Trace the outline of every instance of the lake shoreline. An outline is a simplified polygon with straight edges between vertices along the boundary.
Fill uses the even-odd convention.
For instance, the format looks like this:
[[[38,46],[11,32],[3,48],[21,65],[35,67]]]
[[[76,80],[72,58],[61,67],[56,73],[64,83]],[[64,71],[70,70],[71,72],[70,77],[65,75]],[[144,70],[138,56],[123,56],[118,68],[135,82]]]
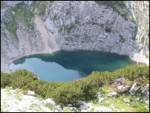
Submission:
[[[38,55],[45,54],[54,54],[60,51],[65,51],[69,52],[76,51],[93,51],[91,50],[54,50],[49,53],[50,52],[36,52],[31,54],[21,55],[14,58],[10,59],[8,63],[5,64],[5,66],[4,65],[0,65],[5,67],[5,68],[4,69],[6,70],[0,70],[3,72],[11,72],[11,70],[9,68],[10,64],[11,64],[15,61],[21,58],[28,56]],[[144,64],[148,66],[149,66],[149,58],[147,58],[141,53],[136,53],[132,56],[128,56],[133,62],[138,64],[139,63]],[[123,56],[127,56],[128,55],[121,54],[110,52],[108,52],[109,53],[110,53]],[[107,53],[107,52],[103,51],[94,51],[96,52],[100,52]]]

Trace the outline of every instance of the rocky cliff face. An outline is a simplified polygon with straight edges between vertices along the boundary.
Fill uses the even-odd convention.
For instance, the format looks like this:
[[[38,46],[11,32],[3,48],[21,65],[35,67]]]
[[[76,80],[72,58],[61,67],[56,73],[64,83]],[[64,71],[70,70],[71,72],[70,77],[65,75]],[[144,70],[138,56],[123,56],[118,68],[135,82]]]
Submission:
[[[144,53],[148,55],[147,51],[148,53],[149,41],[149,2],[145,1],[141,2],[142,1],[129,1],[131,2],[126,2],[126,4],[127,8],[131,11],[135,21],[136,21],[136,23],[138,27],[137,32],[136,39],[139,44],[141,44],[141,49],[143,49],[143,51],[146,52]]]
[[[149,13],[149,3],[144,1],[145,2],[118,2],[114,1],[106,2],[102,1],[98,2],[90,1],[87,2],[83,1],[76,1],[72,2],[68,1],[42,2],[29,1],[19,2],[8,2],[4,1],[6,2],[1,2],[2,7],[1,8],[1,43],[1,62],[2,71],[8,70],[8,65],[15,59],[22,56],[31,54],[42,53],[51,53],[58,50],[93,50],[111,52],[119,54],[127,55],[131,57],[140,52],[142,56],[149,56],[149,35],[148,37],[149,25],[148,17]],[[145,13],[140,13],[139,11],[143,12]],[[144,18],[143,20],[140,18]]]
[[[134,19],[137,25],[138,26],[136,35],[135,40],[136,38],[136,42],[138,45],[138,50],[136,54],[135,53],[133,59],[136,61],[143,62],[147,64],[149,64],[149,2],[147,1],[128,1],[130,2],[126,2],[126,4],[127,8],[131,11]]]

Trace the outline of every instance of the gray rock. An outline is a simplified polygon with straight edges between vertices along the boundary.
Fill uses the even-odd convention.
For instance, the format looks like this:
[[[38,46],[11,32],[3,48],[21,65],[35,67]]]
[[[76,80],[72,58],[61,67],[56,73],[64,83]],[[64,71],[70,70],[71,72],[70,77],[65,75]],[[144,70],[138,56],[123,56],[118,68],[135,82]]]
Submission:
[[[127,98],[125,98],[122,100],[126,103],[129,103],[131,101]]]
[[[62,112],[63,110],[60,105],[57,105],[54,110],[54,112]]]
[[[80,109],[82,110],[90,108],[89,107],[89,105],[87,103],[83,102],[80,103]]]
[[[142,92],[142,93],[144,97],[149,98],[149,84],[147,84],[144,88]]]
[[[89,103],[88,103],[81,101],[80,104],[80,109],[82,110],[86,110],[91,108],[93,106]]]
[[[27,95],[34,96],[36,95],[35,92],[31,91],[29,91],[28,90]]]
[[[120,78],[115,79],[112,83],[112,85],[118,86],[126,83],[125,80],[126,79],[122,77]]]
[[[130,86],[128,85],[119,85],[121,86],[117,86],[117,92],[122,93],[127,92],[129,90]]]
[[[46,104],[55,105],[57,104],[54,102],[55,101],[49,98],[43,101],[45,105]]]
[[[73,105],[72,104],[68,104],[68,107],[73,107]]]
[[[122,93],[128,91],[130,87],[127,83],[125,79],[126,78],[120,77],[122,78],[119,78],[113,81],[112,83],[113,87],[114,85],[117,90],[117,92]]]
[[[107,97],[108,96],[112,97],[113,96],[117,96],[117,92],[112,92],[108,93]]]
[[[137,92],[140,88],[139,84],[136,82],[134,82],[129,91],[130,94],[133,95]]]

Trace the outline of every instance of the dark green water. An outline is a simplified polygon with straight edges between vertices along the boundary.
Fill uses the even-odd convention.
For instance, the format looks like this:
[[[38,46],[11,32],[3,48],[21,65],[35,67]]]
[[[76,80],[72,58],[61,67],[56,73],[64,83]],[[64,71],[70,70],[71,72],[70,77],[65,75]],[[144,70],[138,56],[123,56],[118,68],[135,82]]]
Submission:
[[[15,70],[22,69],[26,69],[31,71],[35,73],[39,76],[40,79],[54,82],[63,81],[69,81],[78,79],[82,77],[84,77],[91,73],[93,71],[112,71],[126,66],[132,63],[132,62],[127,56],[123,56],[115,54],[109,53],[100,52],[90,51],[75,51],[71,52],[61,51],[53,54],[46,54],[27,56],[20,59],[19,59],[12,64],[10,65],[10,69]]]

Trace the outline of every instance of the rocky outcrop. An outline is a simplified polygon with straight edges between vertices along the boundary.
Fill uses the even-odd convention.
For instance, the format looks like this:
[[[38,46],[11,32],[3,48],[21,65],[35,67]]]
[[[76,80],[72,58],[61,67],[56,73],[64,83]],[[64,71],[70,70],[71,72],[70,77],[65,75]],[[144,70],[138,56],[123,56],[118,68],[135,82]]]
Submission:
[[[119,54],[127,55],[132,58],[136,61],[141,62],[147,62],[149,58],[142,57],[149,54],[148,49],[149,44],[146,42],[150,39],[146,32],[150,30],[149,29],[147,22],[150,23],[147,20],[149,13],[137,13],[136,10],[143,12],[148,11],[149,5],[147,2],[141,2],[145,8],[140,9],[141,7],[138,2],[112,2],[108,2],[80,1],[76,1],[72,2],[68,1],[44,2],[25,2],[27,1],[17,2],[6,1],[2,2],[1,15],[2,24],[1,22],[2,29],[1,32],[1,43],[2,41],[1,50],[1,62],[2,71],[8,71],[8,66],[13,60],[26,55],[41,53],[50,53],[59,50],[95,50],[100,51],[111,52]],[[141,59],[137,59],[140,51]],[[140,21],[143,16],[144,20]],[[142,60],[146,58],[146,61]],[[144,40],[144,42],[141,41]]]
[[[21,90],[19,89],[15,89],[15,90],[11,88],[4,88],[6,89],[1,89],[2,93],[2,102],[1,111],[4,112],[34,112],[38,111],[49,112],[54,112],[52,111],[57,110],[57,105],[55,106],[56,103],[51,99],[50,98],[43,100],[45,99],[41,99],[35,96],[36,95],[32,95],[30,94],[29,96],[29,91],[27,94]],[[51,107],[50,109],[48,106],[50,106]],[[51,109],[51,108],[53,107],[53,109]],[[32,93],[34,93],[33,91]],[[30,92],[31,94],[31,91]]]
[[[119,93],[123,93],[128,91],[130,87],[129,83],[128,85],[127,83],[125,79],[126,78],[120,78],[116,79],[115,82],[114,80],[112,85],[117,89],[115,90]]]
[[[145,80],[140,79],[142,80],[138,79],[140,80],[134,80],[133,83],[128,81],[128,80],[123,77],[119,78],[115,79],[117,80],[112,81],[111,86],[112,88],[113,86],[114,91],[109,93],[108,96],[114,96],[118,95],[118,93],[120,94],[125,93],[129,93],[130,95],[139,96],[143,99],[141,100],[147,99],[145,100],[149,100],[149,85],[150,84],[141,82]]]
[[[148,49],[149,45],[149,2],[145,1],[141,2],[142,1],[129,1],[131,2],[126,2],[126,4],[127,8],[131,11],[134,18],[138,26],[136,38],[137,42],[139,43],[141,47],[140,49],[148,55],[149,53],[148,54],[149,50],[148,52],[149,47]]]
[[[126,4],[127,8],[131,11],[134,19],[138,27],[137,26],[137,31],[136,38],[135,36],[136,42],[137,42],[139,47],[138,48],[139,52],[138,50],[137,53],[135,53],[132,59],[138,62],[143,62],[147,64],[149,64],[149,2],[147,1],[128,1],[130,2],[126,2]]]

